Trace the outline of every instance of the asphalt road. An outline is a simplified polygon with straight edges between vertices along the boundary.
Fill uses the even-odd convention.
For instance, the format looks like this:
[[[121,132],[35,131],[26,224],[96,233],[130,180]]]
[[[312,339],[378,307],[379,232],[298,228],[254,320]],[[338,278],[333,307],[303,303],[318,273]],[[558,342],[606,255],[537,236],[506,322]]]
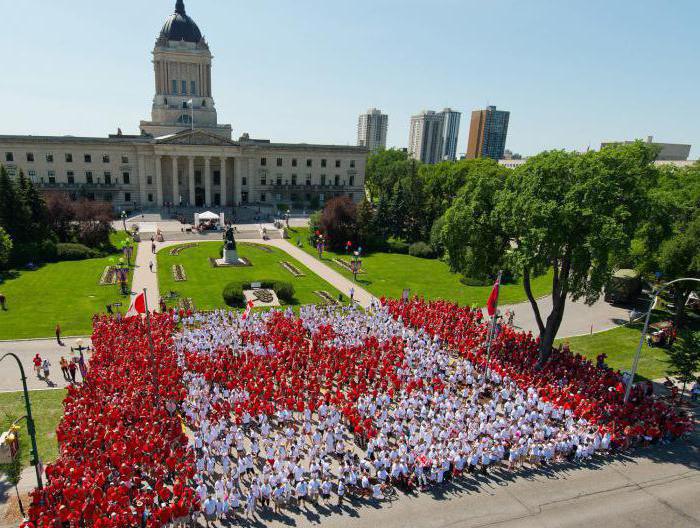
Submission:
[[[700,453],[695,439],[693,444],[679,443],[640,450],[632,457],[619,456],[610,461],[602,457],[583,467],[567,465],[528,471],[514,475],[505,471],[485,477],[470,477],[455,484],[449,484],[434,493],[407,496],[400,494],[395,500],[379,503],[355,501],[340,508],[336,506],[310,506],[307,510],[289,511],[283,516],[260,515],[256,521],[237,520],[233,525],[280,528],[292,526],[298,528],[317,526],[332,528],[464,528],[488,527],[511,528],[636,527],[679,528],[700,526]]]

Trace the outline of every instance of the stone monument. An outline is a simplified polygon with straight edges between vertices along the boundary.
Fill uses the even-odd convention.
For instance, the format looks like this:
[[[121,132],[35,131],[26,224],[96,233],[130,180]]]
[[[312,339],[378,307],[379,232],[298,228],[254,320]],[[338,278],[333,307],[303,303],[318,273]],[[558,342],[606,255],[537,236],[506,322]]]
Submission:
[[[234,230],[233,226],[229,225],[224,232],[224,238],[225,242],[223,252],[223,259],[226,264],[238,264],[239,261],[236,244],[234,236]]]

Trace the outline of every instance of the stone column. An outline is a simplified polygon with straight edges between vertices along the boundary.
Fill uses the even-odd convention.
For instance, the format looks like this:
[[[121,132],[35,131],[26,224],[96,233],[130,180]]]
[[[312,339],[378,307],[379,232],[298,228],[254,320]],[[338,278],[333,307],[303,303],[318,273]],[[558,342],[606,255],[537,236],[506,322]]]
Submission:
[[[162,156],[156,154],[155,159],[155,168],[156,190],[157,204],[159,207],[163,207],[163,196],[162,173]]]
[[[147,206],[146,175],[146,168],[145,157],[143,153],[138,153],[138,165],[139,195],[139,199],[140,205],[142,209]]]
[[[227,159],[224,155],[220,159],[220,183],[221,206],[225,208],[228,204],[227,195],[227,172],[226,167]]]
[[[194,208],[195,204],[195,185],[194,162],[194,156],[188,156],[189,168],[188,166],[189,189],[189,206]]]
[[[173,194],[172,201],[175,207],[180,206],[180,191],[179,187],[178,166],[178,156],[172,156],[172,180]]]
[[[247,158],[236,158],[236,163],[238,166],[239,170],[234,172],[238,173],[237,174],[236,182],[234,187],[235,195],[234,201],[234,205],[240,206],[241,202],[242,180],[243,177],[247,176],[248,171],[247,168]]]
[[[211,158],[207,156],[204,159],[205,163],[204,178],[205,200],[205,206],[210,207],[212,202],[211,200],[212,190],[212,183],[211,162]]]

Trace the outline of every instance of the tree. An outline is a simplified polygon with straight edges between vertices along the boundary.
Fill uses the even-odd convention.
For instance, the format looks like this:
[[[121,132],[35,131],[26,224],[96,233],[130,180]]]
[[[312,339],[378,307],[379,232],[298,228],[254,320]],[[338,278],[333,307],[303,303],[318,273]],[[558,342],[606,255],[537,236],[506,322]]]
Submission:
[[[82,199],[75,204],[75,218],[78,223],[77,241],[89,247],[106,246],[109,242],[109,234],[111,231],[111,222],[113,219],[113,211],[111,205],[106,202],[101,202]]]
[[[0,228],[0,269],[2,269],[9,261],[12,250],[13,244],[11,239],[9,235],[1,225]]]
[[[61,242],[70,242],[74,240],[73,231],[72,227],[76,217],[74,204],[65,192],[54,191],[46,194],[46,202],[47,212],[51,227]]]
[[[329,247],[333,249],[342,249],[347,241],[354,238],[357,226],[357,209],[355,203],[347,196],[343,196],[333,198],[327,202],[321,215],[321,230],[326,236]]]
[[[628,145],[608,147],[600,151],[580,154],[557,151],[546,152],[532,158],[508,175],[503,191],[499,193],[496,210],[497,220],[506,230],[512,245],[507,251],[506,260],[522,274],[524,289],[533,309],[540,335],[540,366],[548,358],[563,317],[567,298],[582,299],[589,304],[595,303],[613,271],[613,255],[628,251],[633,235],[648,204],[647,197],[649,189],[655,182],[657,173],[652,163],[655,152],[641,142]],[[530,286],[530,278],[552,268],[552,310],[544,320]]]
[[[651,273],[660,272],[664,281],[685,277],[700,278],[700,163],[693,166],[681,169],[671,166],[666,166],[661,168],[657,187],[650,191],[650,205],[647,218],[640,226],[633,242],[630,258],[631,264],[642,273]],[[690,294],[697,287],[696,283],[685,281],[670,286],[674,302],[674,321],[677,327],[683,323],[685,305]]]
[[[412,173],[412,165],[415,165],[415,160],[409,160],[408,155],[405,151],[394,149],[381,150],[371,155],[368,160],[365,173],[365,184],[369,193],[371,201],[375,201],[392,190],[396,182]]]
[[[4,167],[0,165],[0,224],[11,237],[15,245],[25,241],[31,238],[29,231],[30,215],[25,202],[15,182],[12,180]]]
[[[439,233],[433,233],[432,238],[441,243],[445,248],[448,262],[451,268],[468,276],[482,279],[494,277],[503,262],[503,257],[510,241],[509,235],[502,227],[495,214],[496,201],[499,192],[503,189],[508,169],[498,166],[495,162],[471,164],[464,184],[451,206],[436,224],[442,226]]]
[[[685,390],[686,384],[691,383],[696,379],[696,374],[700,369],[700,331],[689,331],[684,334],[681,339],[676,340],[669,352],[669,360],[670,366],[669,373],[683,384],[681,395],[682,396]]]
[[[375,212],[370,202],[365,199],[357,206],[356,219],[357,230],[356,235],[356,243],[367,250],[377,249],[382,243],[380,230],[377,224]]]

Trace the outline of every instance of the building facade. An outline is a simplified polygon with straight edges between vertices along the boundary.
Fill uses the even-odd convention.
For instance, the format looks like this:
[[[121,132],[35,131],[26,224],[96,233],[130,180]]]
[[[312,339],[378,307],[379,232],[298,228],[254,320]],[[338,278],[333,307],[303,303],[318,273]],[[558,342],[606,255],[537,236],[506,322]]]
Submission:
[[[388,115],[375,108],[371,108],[359,116],[358,120],[357,141],[357,145],[366,148],[371,152],[386,148],[386,142],[388,127]]]
[[[425,163],[430,164],[445,160],[455,160],[461,113],[447,108],[440,112],[427,110],[411,117],[408,150],[410,156]]]
[[[0,161],[13,176],[21,170],[42,189],[67,192],[74,199],[83,198],[110,201],[117,210],[158,208],[168,205],[198,207],[281,203],[300,206],[317,206],[332,197],[346,195],[359,202],[364,198],[364,177],[368,149],[363,147],[277,143],[249,138],[247,133],[232,141],[232,126],[218,123],[211,82],[211,54],[208,45],[194,21],[186,13],[183,0],[177,0],[174,12],[166,21],[157,39],[153,54],[155,86],[151,120],[141,122],[139,135],[114,134],[104,138],[63,136],[0,136]]]
[[[653,136],[648,136],[646,139],[646,143],[656,148],[658,152],[656,159],[658,161],[685,161],[688,159],[692,145],[688,144],[679,144],[655,142]],[[619,142],[613,141],[601,143],[601,149],[610,145],[629,144],[634,142],[632,141],[623,141]]]
[[[442,152],[441,160],[455,161],[457,157],[457,148],[460,124],[461,117],[461,113],[446,107],[441,113],[443,114]]]
[[[466,157],[470,159],[482,157],[488,157],[497,160],[503,159],[504,155],[509,121],[510,112],[506,111],[497,110],[495,106],[489,106],[484,110],[477,110],[472,112],[471,116],[469,136],[467,147]]]

